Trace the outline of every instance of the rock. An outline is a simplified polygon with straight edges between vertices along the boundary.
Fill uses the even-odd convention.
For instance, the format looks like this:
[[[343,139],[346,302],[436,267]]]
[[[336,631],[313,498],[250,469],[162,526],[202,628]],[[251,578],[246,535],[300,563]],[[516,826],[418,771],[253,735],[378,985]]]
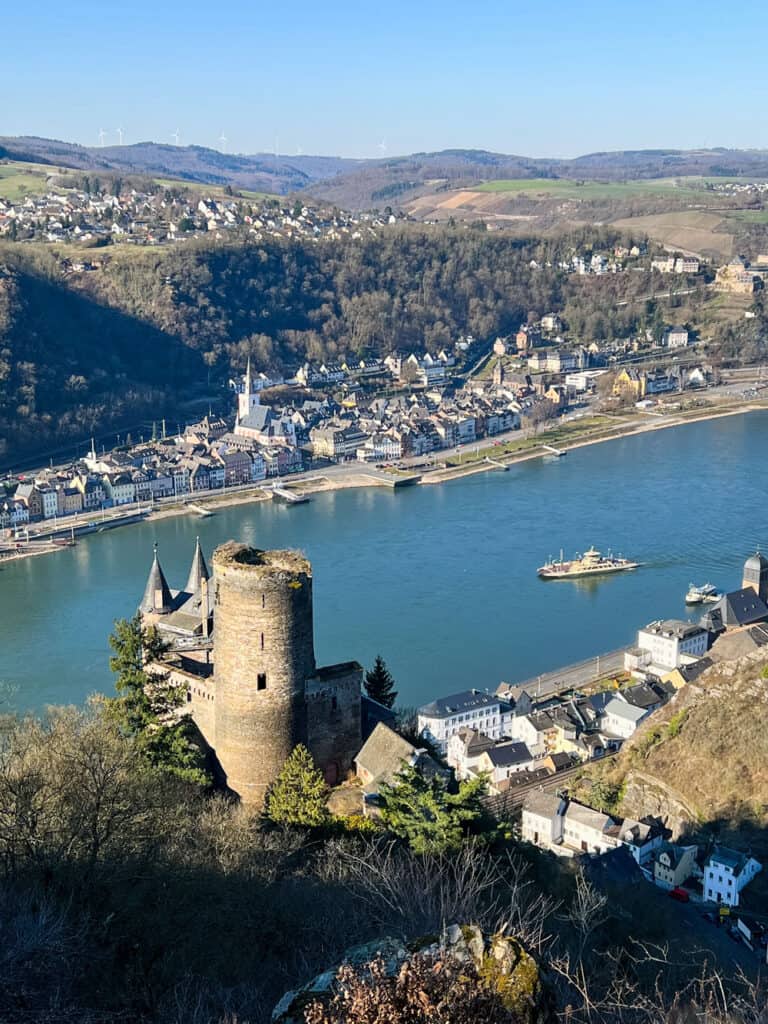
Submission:
[[[515,1013],[521,1024],[550,1024],[554,1019],[551,1000],[535,960],[514,937],[502,932],[486,937],[477,925],[452,924],[445,929],[441,937],[429,936],[406,945],[393,938],[387,938],[357,947],[345,953],[343,964],[362,965],[370,963],[378,954],[385,959],[387,976],[392,977],[398,972],[403,962],[416,955],[449,955],[463,962],[473,961],[482,982],[497,993],[505,1008]],[[310,1003],[332,995],[338,967],[319,975],[306,985],[285,995],[272,1013],[272,1024],[304,1024],[304,1011]]]

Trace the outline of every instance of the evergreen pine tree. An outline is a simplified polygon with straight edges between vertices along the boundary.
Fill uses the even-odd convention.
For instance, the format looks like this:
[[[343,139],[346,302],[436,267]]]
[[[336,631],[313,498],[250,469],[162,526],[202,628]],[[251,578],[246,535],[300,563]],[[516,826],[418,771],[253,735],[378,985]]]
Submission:
[[[398,696],[398,692],[394,690],[394,680],[381,655],[377,655],[372,669],[366,672],[365,679],[365,688],[369,697],[388,708],[392,708]]]
[[[381,783],[379,793],[382,803],[382,819],[386,827],[396,835],[406,840],[416,854],[441,853],[459,849],[466,837],[469,826],[483,816],[481,800],[487,788],[484,776],[461,782],[457,793],[448,793],[446,779],[439,774],[429,778],[405,763],[392,784]]]
[[[177,709],[185,703],[186,687],[171,682],[167,673],[147,673],[146,664],[157,663],[167,649],[156,628],[143,626],[141,615],[137,613],[131,620],[117,620],[109,642],[114,653],[110,660],[110,668],[117,676],[115,686],[118,696],[105,702],[107,713],[123,735],[133,739],[147,764],[153,768],[171,773],[191,782],[205,784],[209,782],[202,752],[192,738],[194,727],[190,715],[177,716]]]
[[[265,810],[266,817],[275,823],[309,827],[321,826],[329,820],[329,813],[326,805],[327,787],[322,774],[317,768],[310,752],[300,743],[293,749],[267,795]]]

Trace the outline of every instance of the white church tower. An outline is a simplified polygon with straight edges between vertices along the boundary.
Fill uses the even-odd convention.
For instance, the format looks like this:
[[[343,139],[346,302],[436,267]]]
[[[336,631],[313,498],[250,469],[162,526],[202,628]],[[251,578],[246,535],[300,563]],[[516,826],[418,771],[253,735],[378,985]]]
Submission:
[[[259,391],[253,391],[252,383],[251,364],[251,360],[249,355],[247,363],[246,371],[243,381],[243,385],[238,395],[238,420],[242,421],[246,420],[252,410],[260,404]]]

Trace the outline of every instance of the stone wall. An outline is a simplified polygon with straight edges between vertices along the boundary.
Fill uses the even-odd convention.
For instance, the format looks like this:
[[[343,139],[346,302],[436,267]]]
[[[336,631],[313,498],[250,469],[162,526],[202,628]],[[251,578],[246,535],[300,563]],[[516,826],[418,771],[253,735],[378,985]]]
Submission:
[[[361,747],[361,689],[363,670],[359,664],[353,662],[321,669],[307,682],[306,691],[308,726],[308,746],[318,767],[322,770],[328,782],[332,785],[344,778]]]
[[[294,552],[259,551],[231,541],[216,550],[213,557],[214,579],[215,752],[226,784],[247,803],[261,807],[268,788],[295,745],[308,742],[304,682],[315,673],[312,607],[312,576],[310,562]]]

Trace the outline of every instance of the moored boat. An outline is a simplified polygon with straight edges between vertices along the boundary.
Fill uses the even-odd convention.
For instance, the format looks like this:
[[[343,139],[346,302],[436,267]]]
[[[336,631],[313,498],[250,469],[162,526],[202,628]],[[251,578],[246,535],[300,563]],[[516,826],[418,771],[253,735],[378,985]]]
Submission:
[[[600,551],[592,547],[581,556],[577,555],[571,560],[564,560],[562,552],[559,559],[551,559],[537,570],[538,575],[544,579],[573,579],[588,576],[604,575],[636,569],[641,563],[621,557],[615,557],[610,554],[603,556]]]
[[[685,603],[691,605],[695,604],[715,602],[719,600],[722,595],[712,583],[706,583],[702,586],[698,587],[691,583],[685,598]]]

